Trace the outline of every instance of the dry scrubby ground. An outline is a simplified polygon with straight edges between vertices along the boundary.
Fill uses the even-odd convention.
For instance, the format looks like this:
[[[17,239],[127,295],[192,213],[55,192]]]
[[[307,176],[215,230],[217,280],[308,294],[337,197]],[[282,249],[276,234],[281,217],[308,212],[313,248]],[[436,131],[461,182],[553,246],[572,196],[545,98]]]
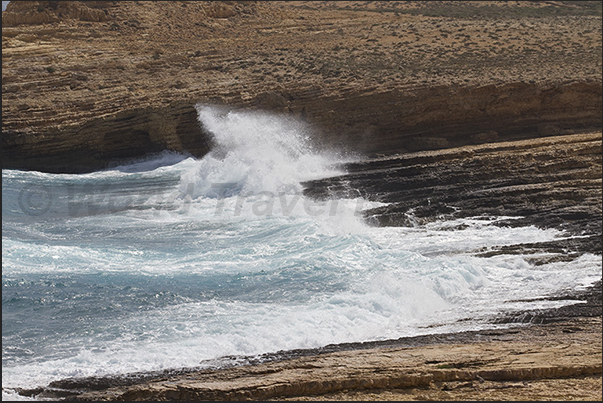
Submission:
[[[507,7],[498,2],[458,2],[452,7],[443,1],[422,9],[408,8],[421,2],[318,2],[263,2],[235,6],[236,14],[228,18],[212,18],[202,2],[163,2],[161,12],[149,2],[121,2],[117,8],[109,8],[110,21],[92,22],[69,20],[42,25],[3,26],[3,125],[13,128],[69,123],[71,119],[105,115],[129,108],[168,103],[181,98],[194,99],[236,93],[243,99],[261,91],[315,84],[336,92],[341,88],[430,86],[434,85],[521,82],[601,80],[601,16],[591,3],[570,6],[557,2],[517,2],[517,7]]]

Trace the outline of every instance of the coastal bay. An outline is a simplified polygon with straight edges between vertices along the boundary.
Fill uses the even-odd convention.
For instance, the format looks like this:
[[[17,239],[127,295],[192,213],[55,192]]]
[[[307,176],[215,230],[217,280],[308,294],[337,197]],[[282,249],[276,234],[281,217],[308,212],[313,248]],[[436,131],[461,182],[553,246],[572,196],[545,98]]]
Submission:
[[[601,162],[601,6],[599,2],[435,2],[292,1],[96,2],[11,2],[3,14],[2,122],[3,214],[3,322],[8,347],[3,355],[3,398],[85,400],[599,400],[601,395]],[[342,215],[310,217],[323,203],[363,200],[363,211],[344,210]],[[448,304],[450,320],[419,321]],[[473,305],[489,305],[502,302],[483,316]],[[217,194],[216,185],[231,184],[233,194]],[[265,194],[282,209],[266,210]],[[467,324],[472,330],[446,331]],[[400,330],[421,334],[398,337]]]

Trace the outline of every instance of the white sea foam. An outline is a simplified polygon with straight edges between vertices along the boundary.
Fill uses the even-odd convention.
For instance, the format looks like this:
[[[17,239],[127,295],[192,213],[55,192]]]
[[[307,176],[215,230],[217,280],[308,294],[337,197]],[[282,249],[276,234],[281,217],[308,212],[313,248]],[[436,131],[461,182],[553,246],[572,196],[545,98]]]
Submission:
[[[323,150],[319,152],[313,149],[308,133],[308,128],[298,121],[263,112],[241,111],[229,111],[210,106],[197,105],[199,120],[204,129],[212,135],[215,144],[214,149],[193,168],[182,177],[181,190],[185,194],[193,184],[192,197],[223,197],[238,194],[258,195],[265,194],[273,195],[299,193],[302,189],[301,182],[322,177],[332,176],[342,172],[332,166],[340,160],[333,154]]]

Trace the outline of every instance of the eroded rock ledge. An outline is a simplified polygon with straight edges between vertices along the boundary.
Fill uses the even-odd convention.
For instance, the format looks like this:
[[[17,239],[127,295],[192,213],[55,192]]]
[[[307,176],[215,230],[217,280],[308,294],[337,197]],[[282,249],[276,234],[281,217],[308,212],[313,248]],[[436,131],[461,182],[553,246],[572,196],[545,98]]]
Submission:
[[[513,83],[480,87],[453,87],[398,89],[350,90],[345,94],[314,94],[323,92],[315,89],[296,89],[300,92],[269,93],[271,97],[281,101],[284,115],[303,110],[305,119],[315,126],[315,140],[321,145],[342,151],[373,155],[388,155],[413,151],[436,149],[530,137],[560,135],[601,125],[601,84],[575,83],[544,85]],[[211,137],[198,124],[194,100],[176,102],[164,107],[125,110],[100,118],[81,119],[82,123],[42,129],[37,132],[14,130],[8,125],[3,128],[2,155],[3,167],[56,172],[82,172],[105,168],[109,163],[167,150],[189,153],[200,158],[211,149]],[[249,104],[236,99],[219,100],[232,108],[276,109],[268,105],[258,108],[258,96]],[[199,98],[197,102],[211,104],[210,100]]]
[[[507,387],[530,388],[533,381],[571,379],[577,381],[586,377],[600,378],[602,372],[601,359],[600,317],[590,318],[575,318],[562,323],[516,328],[456,334],[393,340],[383,344],[333,352],[316,353],[287,360],[232,368],[217,371],[203,370],[171,375],[157,376],[152,380],[128,386],[119,386],[84,392],[71,385],[67,380],[39,392],[38,397],[51,397],[64,396],[65,400],[93,401],[122,400],[136,401],[199,400],[221,401],[307,399],[328,400],[339,393],[378,393],[373,397],[380,401],[378,392],[395,391],[412,396],[417,400],[429,400],[419,397],[426,394],[439,394],[439,400],[455,400],[446,392],[458,389],[457,394],[464,396],[462,388],[466,388],[476,396],[493,396],[492,391]],[[572,394],[562,388],[553,389],[559,399]],[[536,400],[544,396],[528,391],[519,391]],[[584,397],[596,396],[596,390]]]
[[[353,198],[358,196],[389,204],[367,211],[365,215],[369,221],[381,226],[413,226],[436,220],[470,217],[510,216],[515,218],[498,222],[500,226],[524,226],[533,225],[543,228],[555,228],[576,235],[585,235],[570,245],[566,245],[566,250],[601,253],[601,175],[602,147],[601,132],[586,133],[467,146],[443,150],[419,152],[372,159],[345,164],[347,174],[306,183],[305,194],[318,199],[337,197]]]

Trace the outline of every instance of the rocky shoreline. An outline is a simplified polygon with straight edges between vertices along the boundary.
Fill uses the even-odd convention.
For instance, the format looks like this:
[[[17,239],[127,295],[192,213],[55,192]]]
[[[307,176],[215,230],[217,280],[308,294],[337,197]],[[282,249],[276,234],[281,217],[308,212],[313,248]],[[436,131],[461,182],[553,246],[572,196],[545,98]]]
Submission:
[[[577,257],[571,253],[601,253],[601,175],[602,147],[601,132],[547,137],[405,154],[350,163],[344,167],[348,173],[342,176],[315,181],[306,184],[305,194],[318,199],[361,196],[368,200],[386,203],[388,205],[365,211],[365,217],[368,222],[380,226],[408,226],[421,225],[434,220],[447,220],[470,217],[511,217],[495,224],[503,226],[536,226],[540,228],[553,228],[582,237],[545,244],[515,245],[502,248],[498,251],[479,251],[478,255],[485,256],[501,253],[533,253],[544,252],[563,253],[570,259]]]
[[[600,395],[601,365],[593,363],[593,356],[601,357],[601,280],[585,290],[572,290],[542,299],[572,302],[562,307],[535,311],[503,312],[490,320],[495,329],[447,334],[436,334],[382,341],[331,345],[316,349],[283,351],[258,357],[224,357],[216,361],[213,369],[176,369],[159,373],[139,373],[112,377],[59,380],[43,388],[20,391],[23,395],[74,400],[249,400],[317,398],[334,399],[345,390],[344,400],[366,400],[368,393],[374,393],[372,400],[384,400],[384,391],[398,390],[390,400],[404,400],[439,393],[465,387],[476,379],[490,382],[488,389],[497,390],[508,382],[549,382],[546,393],[553,393],[552,380],[585,379],[598,385]],[[497,225],[532,225],[564,231],[570,237],[539,244],[516,244],[473,253],[477,256],[490,256],[496,254],[521,254],[534,265],[575,259],[585,253],[601,255],[601,133],[588,133],[445,150],[414,153],[347,164],[348,174],[306,183],[306,194],[317,198],[363,196],[371,200],[393,202],[387,206],[367,211],[366,218],[377,225],[423,225],[430,221],[480,215],[485,219],[494,215],[516,216],[513,220],[498,221]],[[433,364],[448,365],[445,358],[426,360],[422,369],[404,367],[391,370],[389,360],[394,350],[411,356],[423,354],[421,349],[449,345],[438,350],[441,357],[445,357],[449,348],[468,348],[473,356],[471,370],[452,374],[434,370]],[[543,354],[550,344],[569,345],[589,345],[589,351],[571,350],[572,365],[551,366],[549,362],[562,362],[567,352],[557,350],[546,352],[545,359],[521,366],[510,363],[499,363],[495,370],[488,366],[495,360],[489,350],[497,350],[502,358],[518,348],[516,344],[528,345],[532,354]],[[543,175],[533,166],[526,170],[526,164],[511,163],[502,171],[500,165],[528,157],[530,161],[545,161],[556,168]],[[543,193],[528,193],[529,198],[519,198],[508,187],[516,188],[521,180],[521,188],[531,187]],[[548,193],[560,188],[560,178],[564,178],[571,197],[549,197]],[[471,195],[480,189],[490,189],[488,200]],[[282,366],[287,368],[287,376],[265,375],[283,372]],[[452,394],[448,400],[462,399],[462,395]],[[341,375],[341,365],[352,372]],[[567,333],[581,341],[567,340]],[[366,365],[367,353],[373,363]],[[523,169],[520,176],[513,167]],[[497,195],[504,197],[496,203]],[[476,391],[471,383],[470,393]],[[448,188],[441,191],[444,182]]]
[[[318,199],[358,196],[389,204],[367,211],[365,218],[373,225],[412,226],[469,217],[508,217],[495,225],[554,228],[568,235],[553,242],[510,245],[472,252],[477,256],[520,253],[532,265],[570,261],[586,253],[601,255],[602,184],[601,97],[601,7],[599,2],[459,2],[452,8],[447,2],[246,2],[110,2],[11,2],[3,14],[2,81],[2,168],[62,173],[88,172],[167,149],[201,157],[212,148],[211,136],[197,125],[196,103],[273,112],[305,122],[315,146],[355,154],[359,160],[345,165],[346,175],[305,183],[305,195]],[[21,395],[63,400],[324,400],[547,400],[599,400],[601,395],[601,281],[587,289],[546,297],[579,302],[558,309],[504,314],[491,320],[497,329],[325,347],[321,349],[280,352],[262,357],[226,357],[209,370],[188,369],[114,377],[61,380],[34,390],[20,390]]]

